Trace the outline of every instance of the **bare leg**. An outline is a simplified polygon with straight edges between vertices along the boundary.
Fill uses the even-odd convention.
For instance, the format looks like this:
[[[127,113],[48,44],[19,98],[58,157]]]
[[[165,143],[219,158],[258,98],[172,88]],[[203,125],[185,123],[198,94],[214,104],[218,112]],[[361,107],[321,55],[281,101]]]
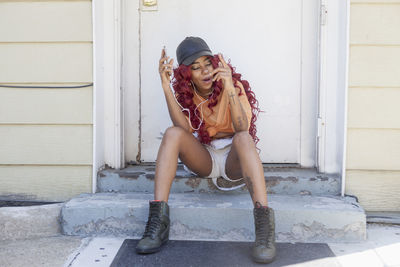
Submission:
[[[252,138],[247,131],[236,132],[233,138],[232,148],[228,155],[225,168],[226,168],[226,175],[232,179],[244,177],[247,186],[254,204],[259,201],[262,206],[267,206],[267,197],[265,180],[263,167]]]
[[[169,127],[166,131],[159,149],[156,164],[154,191],[154,199],[157,200],[168,201],[169,194],[173,179],[175,178],[177,168],[178,156],[184,164],[200,176],[206,176],[211,173],[212,167],[212,160],[210,155],[206,148],[190,133],[179,127]]]

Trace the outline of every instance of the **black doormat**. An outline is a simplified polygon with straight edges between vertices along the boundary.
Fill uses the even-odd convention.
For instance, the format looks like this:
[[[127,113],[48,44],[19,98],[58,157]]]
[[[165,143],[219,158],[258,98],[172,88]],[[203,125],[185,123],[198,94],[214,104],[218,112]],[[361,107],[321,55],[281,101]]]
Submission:
[[[215,266],[261,266],[251,261],[251,252],[252,242],[233,242],[211,241],[174,241],[170,240],[167,244],[163,246],[161,251],[157,253],[144,255],[136,254],[135,249],[138,240],[126,239],[121,246],[111,265],[113,267],[140,266],[191,266],[195,267],[200,266],[204,266],[208,267]],[[339,267],[340,265],[335,258],[335,256],[327,244],[317,243],[277,243],[277,257],[274,262],[267,266],[283,266],[304,263],[304,266],[314,266]],[[322,266],[321,261],[311,262],[325,257]]]

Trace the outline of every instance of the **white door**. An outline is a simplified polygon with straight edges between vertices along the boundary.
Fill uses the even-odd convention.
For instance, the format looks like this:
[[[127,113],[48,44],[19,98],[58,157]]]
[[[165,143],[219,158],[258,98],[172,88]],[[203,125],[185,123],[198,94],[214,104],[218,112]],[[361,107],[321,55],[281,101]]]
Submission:
[[[242,0],[157,0],[157,11],[140,11],[140,66],[141,128],[140,161],[154,163],[161,140],[161,133],[172,124],[168,112],[158,74],[158,62],[162,46],[166,46],[168,54],[176,59],[176,46],[187,36],[199,36],[205,39],[214,53],[221,52],[226,59],[230,59],[232,64],[244,79],[248,80],[264,113],[260,113],[257,124],[261,160],[265,163],[301,163],[302,149],[314,152],[314,132],[306,129],[314,129],[317,86],[315,76],[317,72],[317,58],[313,55],[311,61],[309,54],[317,47],[318,1],[280,0],[281,1],[263,0],[246,1]],[[312,28],[317,30],[304,30],[305,23]],[[302,110],[308,110],[306,114],[302,114]]]

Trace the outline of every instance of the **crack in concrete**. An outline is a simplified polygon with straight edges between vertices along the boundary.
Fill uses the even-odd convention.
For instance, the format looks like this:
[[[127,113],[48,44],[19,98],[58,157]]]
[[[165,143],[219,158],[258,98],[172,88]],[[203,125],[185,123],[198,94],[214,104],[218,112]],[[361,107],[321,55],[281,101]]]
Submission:
[[[343,241],[349,238],[349,235],[353,237],[350,238],[358,238],[363,240],[366,238],[366,234],[364,224],[361,222],[357,222],[343,226],[342,228],[328,228],[323,224],[319,222],[314,221],[310,224],[302,223],[294,224],[289,232],[277,232],[277,238],[282,241],[294,242],[298,241],[315,242],[324,242],[328,239],[334,240]]]

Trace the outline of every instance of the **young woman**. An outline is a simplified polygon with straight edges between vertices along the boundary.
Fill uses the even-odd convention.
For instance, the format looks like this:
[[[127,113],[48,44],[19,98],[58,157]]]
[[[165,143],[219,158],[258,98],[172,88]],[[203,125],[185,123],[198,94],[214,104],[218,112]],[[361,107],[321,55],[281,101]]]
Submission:
[[[199,176],[213,178],[222,177],[228,180],[244,179],[254,204],[254,216],[256,240],[252,252],[253,261],[266,263],[272,262],[275,256],[274,211],[268,207],[265,181],[263,168],[255,144],[258,140],[254,123],[258,112],[258,103],[246,80],[241,80],[241,76],[228,64],[221,55],[213,55],[205,41],[198,37],[188,37],[177,47],[177,58],[179,66],[173,70],[173,59],[168,58],[163,48],[159,62],[159,70],[162,86],[173,126],[167,129],[159,149],[156,164],[154,194],[154,201],[150,201],[149,217],[143,237],[139,242],[136,249],[138,253],[152,253],[160,250],[161,245],[168,241],[170,226],[168,200],[171,184],[176,174],[178,158],[183,162],[186,167]],[[172,70],[174,72],[173,93],[170,87]]]

